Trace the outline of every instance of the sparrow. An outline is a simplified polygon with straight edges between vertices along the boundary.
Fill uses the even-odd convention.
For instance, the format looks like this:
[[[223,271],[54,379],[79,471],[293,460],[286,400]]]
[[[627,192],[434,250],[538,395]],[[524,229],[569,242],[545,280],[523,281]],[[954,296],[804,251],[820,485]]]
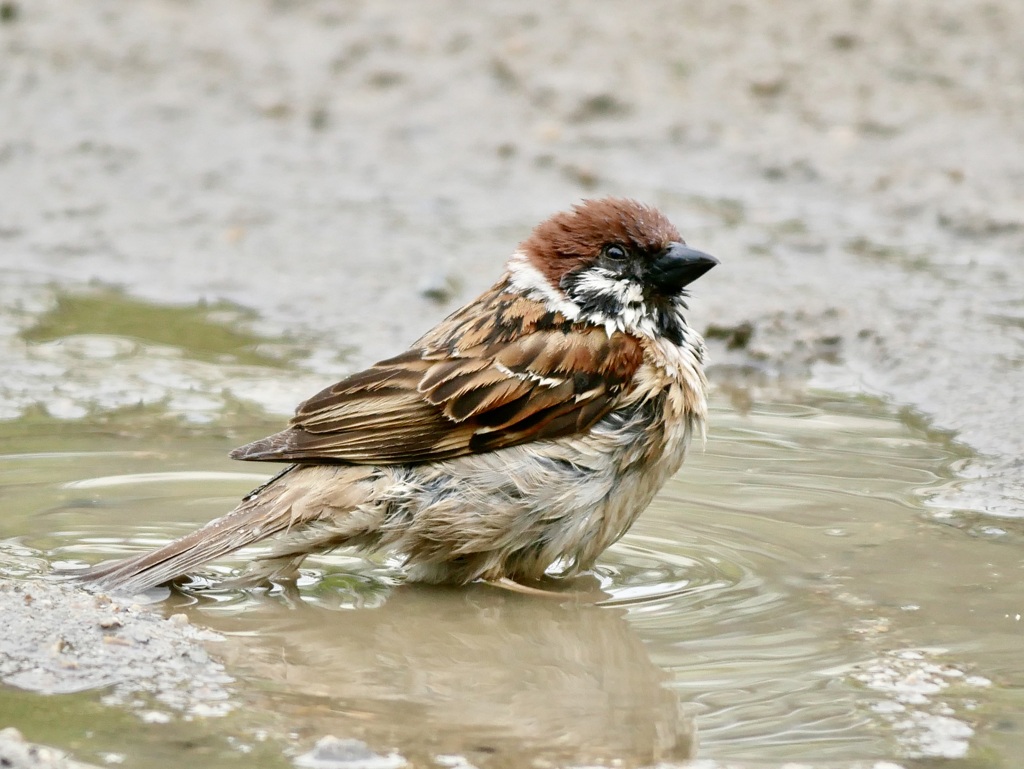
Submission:
[[[183,576],[201,564],[270,537],[272,549],[249,564],[245,575],[254,585],[294,577],[304,557],[342,547],[401,553],[409,581],[462,584],[478,580],[519,587],[549,575],[570,576],[591,569],[602,552],[624,535],[669,477],[680,468],[692,435],[704,436],[707,409],[704,341],[685,321],[687,286],[719,261],[687,246],[674,225],[657,209],[625,198],[589,199],[540,223],[512,255],[501,278],[479,297],[451,314],[403,352],[346,378],[301,403],[286,429],[230,452],[236,460],[289,463],[284,470],[243,498],[235,510],[152,552],[94,568],[83,577],[104,589],[138,592]]]

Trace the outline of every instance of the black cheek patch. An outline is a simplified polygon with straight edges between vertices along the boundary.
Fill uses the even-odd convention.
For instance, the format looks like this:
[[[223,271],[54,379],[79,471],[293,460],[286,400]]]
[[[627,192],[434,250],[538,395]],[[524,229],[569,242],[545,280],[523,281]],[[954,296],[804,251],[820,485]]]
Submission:
[[[662,310],[657,313],[657,327],[660,335],[677,346],[681,346],[684,340],[682,323],[684,322],[680,316],[676,316],[671,312]]]
[[[579,307],[584,315],[597,316],[608,319],[613,319],[619,316],[623,309],[623,305],[616,297],[605,294],[590,292],[579,288],[585,270],[578,270],[563,277],[560,284],[568,297]]]
[[[622,303],[617,298],[604,295],[598,295],[594,296],[586,296],[577,298],[577,303],[583,312],[589,315],[612,319],[619,317],[623,309]]]

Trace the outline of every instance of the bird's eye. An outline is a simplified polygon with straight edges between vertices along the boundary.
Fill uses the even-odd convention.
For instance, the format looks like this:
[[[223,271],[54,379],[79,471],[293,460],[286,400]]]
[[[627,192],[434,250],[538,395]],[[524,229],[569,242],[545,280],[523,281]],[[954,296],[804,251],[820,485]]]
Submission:
[[[614,261],[625,261],[627,257],[626,250],[621,245],[615,244],[611,244],[604,247],[604,255],[608,258]]]

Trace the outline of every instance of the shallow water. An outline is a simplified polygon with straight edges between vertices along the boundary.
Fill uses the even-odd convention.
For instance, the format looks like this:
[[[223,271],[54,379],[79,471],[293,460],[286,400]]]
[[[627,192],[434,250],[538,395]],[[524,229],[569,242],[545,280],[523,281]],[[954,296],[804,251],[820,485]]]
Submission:
[[[809,395],[788,403],[761,402],[745,391],[717,392],[706,451],[697,450],[627,536],[607,553],[597,574],[564,588],[564,596],[547,600],[480,586],[457,590],[402,585],[396,564],[342,553],[311,561],[297,588],[260,592],[197,590],[168,597],[160,607],[227,636],[211,649],[236,679],[232,695],[238,706],[226,718],[200,718],[145,701],[99,709],[102,692],[45,700],[65,713],[59,724],[25,729],[29,737],[76,748],[78,757],[100,761],[110,751],[130,766],[157,766],[157,757],[201,755],[204,766],[281,766],[325,734],[359,738],[384,755],[393,750],[418,765],[438,763],[438,756],[460,756],[478,766],[622,761],[626,766],[691,757],[772,765],[798,760],[821,765],[875,759],[915,762],[945,756],[951,767],[1008,767],[1024,749],[1020,531],[978,524],[972,514],[931,504],[948,492],[963,451],[871,401]],[[226,510],[263,476],[262,467],[225,460],[226,450],[274,427],[275,422],[238,416],[191,428],[153,410],[66,422],[38,416],[0,423],[0,488],[6,508],[0,531],[24,577],[40,572],[43,559],[62,568],[149,548]],[[0,711],[11,721],[43,696],[2,689]],[[124,707],[168,722],[126,732],[103,725],[125,723]]]

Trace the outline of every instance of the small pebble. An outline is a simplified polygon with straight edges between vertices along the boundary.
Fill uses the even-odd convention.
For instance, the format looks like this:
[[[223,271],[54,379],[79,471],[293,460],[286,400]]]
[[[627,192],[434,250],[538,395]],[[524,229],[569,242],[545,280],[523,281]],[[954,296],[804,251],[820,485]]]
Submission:
[[[325,736],[318,741],[312,750],[296,758],[295,765],[304,769],[397,769],[406,765],[406,760],[394,752],[385,756],[374,753],[364,742],[353,739],[340,739],[333,736]]]

